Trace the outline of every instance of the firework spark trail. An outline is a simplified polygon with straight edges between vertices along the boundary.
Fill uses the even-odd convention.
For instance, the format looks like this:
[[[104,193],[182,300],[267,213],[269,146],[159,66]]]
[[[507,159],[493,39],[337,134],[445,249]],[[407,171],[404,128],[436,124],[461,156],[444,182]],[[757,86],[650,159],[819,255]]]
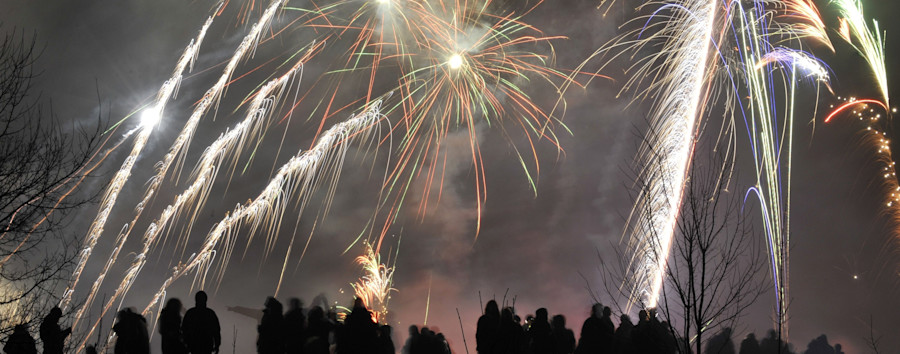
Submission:
[[[827,33],[827,29],[818,9],[812,0],[781,0],[781,4],[785,7],[785,13],[784,17],[791,21],[786,25],[781,25],[782,34],[791,39],[801,39],[808,38],[816,40],[827,47],[830,51],[834,52],[835,50],[831,41]]]
[[[876,149],[876,162],[882,165],[880,173],[882,175],[885,192],[884,201],[887,214],[893,219],[895,223],[900,224],[900,183],[897,178],[896,165],[892,157],[892,152],[888,135],[880,126],[885,117],[869,105],[876,105],[887,114],[894,113],[896,109],[888,109],[881,100],[848,98],[845,103],[836,107],[823,121],[827,123],[834,118],[844,113],[852,107],[860,107],[851,111],[849,116],[857,118],[867,126],[863,133],[866,141]]]
[[[744,114],[745,123],[750,140],[756,175],[756,183],[748,190],[747,195],[753,194],[759,199],[775,288],[777,324],[780,333],[785,327],[787,309],[789,265],[791,166],[795,94],[798,70],[808,71],[810,75],[819,75],[824,69],[813,60],[799,52],[781,48],[774,48],[767,41],[769,34],[764,15],[759,8],[746,13],[741,9],[738,13],[737,35],[744,82],[749,97],[748,108],[749,118]],[[773,62],[790,68],[785,81],[785,111],[780,118],[774,100],[775,81],[772,70],[762,70]]]
[[[238,64],[259,41],[260,36],[264,32],[283,0],[274,0],[262,15],[259,21],[251,27],[250,31],[240,44],[216,83],[206,92],[182,130],[179,134],[162,162],[157,163],[157,173],[151,180],[150,184],[141,201],[136,208],[136,215],[133,221],[128,224],[133,224],[161,184],[167,172],[174,162],[184,155],[183,147],[188,144],[192,138],[200,119],[214,103],[218,102],[224,88],[227,84]],[[75,286],[71,286],[64,295],[64,302],[69,303]],[[84,267],[84,263],[80,263],[75,276],[76,281]],[[91,250],[96,243],[96,236],[92,241]],[[104,221],[110,210],[105,210]],[[132,165],[134,159],[125,160]],[[144,144],[147,138],[139,135],[139,140],[143,137]],[[122,248],[116,248],[115,256]],[[88,257],[82,256],[85,263]],[[191,57],[195,57],[197,53],[193,53]],[[172,85],[173,90],[178,85]],[[130,227],[124,230],[130,232]],[[205,30],[200,33],[205,35]],[[218,8],[221,9],[221,1]],[[118,239],[124,242],[124,238]]]
[[[837,4],[841,17],[841,28],[839,32],[842,38],[854,47],[856,51],[860,53],[869,65],[873,73],[884,102],[884,106],[890,106],[889,92],[884,51],[884,40],[880,31],[877,21],[873,20],[873,31],[868,28],[863,12],[862,3],[858,0],[832,0],[831,3]],[[852,39],[857,38],[856,44]]]
[[[178,161],[184,160],[185,146],[190,144],[200,120],[213,105],[217,105],[239,62],[255,49],[263,32],[267,29],[275,13],[284,0],[273,0],[257,22],[251,28],[249,32],[243,39],[215,84],[206,91],[162,161],[158,162],[156,175],[152,178],[141,202],[136,207],[137,213],[131,224],[139,217],[141,212],[159,188],[173,164],[181,165]]]
[[[69,285],[64,292],[58,307],[65,309],[71,300],[75,289],[88,260],[102,233],[109,215],[117,200],[118,194],[130,176],[132,168],[163,113],[166,104],[170,96],[176,94],[181,81],[182,72],[189,66],[193,67],[200,46],[208,28],[212,22],[214,16],[210,16],[202,28],[196,39],[189,44],[182,55],[171,78],[163,84],[153,105],[146,109],[143,114],[141,126],[128,134],[138,131],[132,150],[110,183],[101,200],[101,208],[91,225],[85,240],[85,245],[80,254],[79,259]],[[118,253],[118,248],[113,252]]]
[[[395,267],[390,265],[381,262],[381,255],[375,252],[371,244],[366,243],[366,254],[356,257],[356,263],[360,265],[365,273],[357,282],[351,285],[354,290],[356,297],[362,299],[367,308],[370,309],[373,315],[373,320],[377,323],[385,323],[388,312],[388,306],[390,299],[390,293],[397,290],[392,287]],[[396,263],[396,257],[393,262]]]
[[[109,300],[108,304],[114,303],[117,298],[125,296],[145,263],[148,253],[171,220],[179,215],[185,205],[194,205],[193,212],[186,223],[192,224],[197,212],[205,202],[210,188],[228,155],[232,155],[232,164],[243,147],[259,136],[264,123],[268,122],[285,89],[297,73],[301,72],[303,63],[309,58],[305,55],[284,75],[269,82],[260,88],[250,105],[245,119],[222,135],[207,148],[196,168],[192,184],[181,194],[175,198],[175,202],[164,209],[160,217],[145,230],[142,249],[136,257],[116,291]],[[115,263],[116,258],[137,218],[137,216],[123,230],[117,239],[115,250],[95,282],[84,306],[77,313],[72,327],[75,328],[78,322],[95,298],[101,284],[110,268]],[[148,201],[152,193],[147,193],[137,211]],[[100,318],[110,309],[110,305],[106,305],[101,313]]]
[[[779,47],[765,53],[761,56],[753,67],[753,70],[758,70],[774,63],[778,63],[786,67],[794,67],[801,73],[805,73],[804,77],[811,79],[822,84],[829,85],[830,81],[830,75],[827,67],[822,61],[808,53],[790,48]]]
[[[216,249],[220,242],[224,244],[225,250],[221,264],[223,270],[227,264],[236,242],[232,233],[241,226],[247,224],[250,228],[247,243],[251,243],[256,233],[262,226],[271,231],[266,242],[267,246],[273,244],[278,233],[281,217],[291,198],[300,198],[298,215],[302,213],[309,200],[305,197],[324,183],[328,189],[326,208],[335,190],[341,167],[352,140],[368,141],[375,136],[374,132],[383,118],[380,111],[381,101],[375,100],[366,111],[334,126],[321,135],[313,149],[299,153],[282,166],[259,195],[247,204],[239,205],[211,230],[199,251],[191,255],[186,262],[175,267],[171,276],[163,282],[162,286],[142,313],[146,316],[156,304],[160,303],[168,288],[173,282],[196,269],[195,278],[193,284],[203,288],[210,266],[216,255]],[[329,180],[325,176],[326,172],[333,177]]]
[[[633,301],[641,301],[643,306],[655,307],[659,298],[676,221],[680,207],[683,189],[688,166],[692,157],[695,138],[695,125],[701,110],[707,76],[712,54],[711,45],[715,19],[716,0],[681,0],[662,7],[673,9],[673,14],[666,21],[662,30],[640,41],[644,43],[664,37],[665,45],[655,56],[664,59],[661,82],[654,84],[661,87],[659,99],[654,103],[651,120],[654,126],[647,138],[649,150],[641,153],[643,181],[647,182],[646,189],[641,191],[629,221],[633,225],[628,247],[632,252],[630,266]]]

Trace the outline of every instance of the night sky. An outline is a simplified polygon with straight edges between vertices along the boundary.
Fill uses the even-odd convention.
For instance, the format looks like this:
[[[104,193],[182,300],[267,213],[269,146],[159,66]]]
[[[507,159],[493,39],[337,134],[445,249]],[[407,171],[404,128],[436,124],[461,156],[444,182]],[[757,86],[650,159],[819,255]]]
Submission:
[[[633,202],[629,194],[635,155],[646,127],[647,103],[629,104],[629,96],[615,97],[626,77],[619,66],[601,72],[617,80],[595,79],[587,89],[568,92],[565,120],[573,135],[558,131],[563,154],[547,141],[536,143],[541,165],[536,197],[503,130],[479,124],[488,191],[477,241],[474,179],[466,133],[451,134],[443,145],[451,151],[441,200],[423,217],[417,213],[419,196],[412,196],[387,242],[390,248],[400,243],[391,304],[396,345],[401,347],[407,325],[424,323],[429,289],[431,294],[427,325],[445,333],[456,353],[465,352],[456,310],[460,312],[470,352],[474,352],[475,321],[480,313],[480,298],[513,298],[522,316],[546,306],[551,314],[563,313],[576,333],[593,303],[587,287],[599,292],[601,257],[611,257]],[[823,112],[837,99],[824,94],[814,130],[811,124],[814,93],[802,93],[795,127],[790,284],[790,339],[797,350],[822,333],[849,353],[864,351],[870,315],[886,349],[900,346],[899,322],[896,227],[883,213],[878,169],[869,146],[861,144],[860,125],[850,119],[822,125]],[[97,115],[115,122],[150,100],[171,72],[181,52],[209,14],[214,1],[51,1],[7,0],[0,3],[0,19],[6,32],[17,29],[35,33],[43,51],[36,64],[41,73],[36,84],[61,120],[84,126],[96,125]],[[309,304],[319,293],[343,305],[351,305],[351,283],[361,274],[353,261],[363,248],[344,249],[363,231],[378,200],[378,188],[387,163],[387,150],[352,150],[348,157],[329,213],[324,217],[318,193],[295,231],[304,242],[318,219],[305,259],[298,263],[296,246],[279,298],[299,297]],[[310,144],[322,113],[312,114],[317,98],[300,104],[290,124],[272,125],[247,172],[221,178],[201,212],[184,255],[169,243],[157,248],[124,303],[142,309],[176,262],[186,259],[209,228],[235,205],[255,196],[269,178],[271,169]],[[88,287],[109,255],[114,234],[131,216],[157,161],[161,159],[197,101],[221,71],[221,67],[249,27],[240,21],[238,1],[232,1],[214,24],[202,46],[193,73],[186,75],[176,100],[172,100],[123,192],[80,286]],[[275,251],[266,257],[263,242],[239,242],[222,282],[207,288],[222,323],[224,352],[229,352],[236,331],[238,352],[251,352],[255,341],[255,320],[225,311],[227,306],[261,307],[266,296],[274,293],[285,252],[298,217],[289,211]],[[559,67],[572,69],[619,32],[618,27],[633,13],[619,2],[604,18],[595,1],[550,1],[524,19],[548,34],[569,37],[554,43]],[[238,80],[228,90],[216,115],[205,115],[187,155],[186,164],[177,185],[170,181],[138,224],[125,251],[135,251],[144,228],[181,189],[204,147],[244,116],[238,102],[277,69],[269,65]],[[813,46],[813,51],[832,67],[834,93],[843,96],[871,97],[878,94],[862,59],[831,32],[838,55]],[[878,20],[886,32],[889,81],[897,93],[899,80],[893,73],[900,27],[892,16],[900,11],[900,4],[892,1],[867,0],[865,14]],[[292,29],[261,45],[255,57],[238,67],[236,77],[316,38],[308,29]],[[736,330],[736,343],[752,330],[760,339],[773,324],[773,295],[770,286]],[[108,158],[101,176],[84,184],[84,190],[102,189],[130,149],[130,140]],[[325,52],[306,65],[300,87],[305,92],[332,63]],[[82,238],[97,207],[87,207],[77,216],[71,237]],[[172,286],[168,294],[191,306],[190,277]],[[536,83],[531,93],[538,105],[553,105],[555,98],[549,86]],[[123,254],[104,286],[110,291],[134,255]],[[366,94],[362,85],[341,87],[341,106]],[[751,167],[739,164],[738,192],[744,193],[753,175]],[[817,1],[829,26],[836,26],[834,9],[823,0]],[[272,27],[283,28],[297,13],[285,12]],[[527,143],[514,127],[510,136],[517,147]],[[119,135],[138,123],[127,120]],[[608,305],[610,296],[601,292],[601,301]],[[289,1],[290,6],[304,6],[304,1]],[[258,18],[260,4],[248,18]],[[278,155],[282,135],[286,141]],[[329,125],[349,114],[338,115]],[[412,187],[423,190],[419,180]]]

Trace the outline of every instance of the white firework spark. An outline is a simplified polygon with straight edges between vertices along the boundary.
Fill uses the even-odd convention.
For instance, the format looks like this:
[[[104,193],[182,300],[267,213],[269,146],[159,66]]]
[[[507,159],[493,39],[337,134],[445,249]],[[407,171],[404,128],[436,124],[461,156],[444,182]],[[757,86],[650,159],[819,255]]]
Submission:
[[[73,293],[87,262],[103,231],[108,217],[117,200],[118,194],[130,176],[132,169],[164,111],[165,104],[172,95],[176,94],[182,78],[182,73],[190,64],[191,68],[197,56],[198,50],[214,17],[210,16],[200,31],[196,39],[189,44],[182,55],[171,78],[162,85],[153,104],[144,110],[140,127],[128,133],[128,136],[136,131],[138,134],[131,152],[113,178],[104,194],[100,204],[101,208],[91,225],[78,261],[69,284],[58,306],[65,309],[71,300]],[[113,254],[118,254],[122,247],[116,247]]]

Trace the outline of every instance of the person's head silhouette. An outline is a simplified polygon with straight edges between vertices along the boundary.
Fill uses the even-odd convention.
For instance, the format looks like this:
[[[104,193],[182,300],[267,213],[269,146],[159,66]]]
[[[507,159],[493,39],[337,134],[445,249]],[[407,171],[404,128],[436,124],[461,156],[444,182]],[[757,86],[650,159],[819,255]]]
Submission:
[[[47,318],[52,321],[56,321],[62,317],[62,311],[59,307],[56,307],[52,308]]]
[[[302,308],[302,301],[298,298],[291,298],[289,301],[289,305],[291,310],[298,310]]]
[[[597,318],[601,317],[603,309],[603,305],[599,303],[596,303],[592,306],[591,311],[591,316]]]
[[[166,304],[165,309],[176,312],[180,312],[182,308],[182,304],[180,300],[177,298],[172,298],[168,300]]]
[[[491,300],[489,301],[488,301],[485,307],[485,314],[488,315],[495,316],[499,317],[500,312],[499,307],[496,301],[495,300]]]
[[[538,310],[537,308],[535,315],[535,319],[538,321],[544,322],[548,321],[548,312],[546,308],[539,308]]]
[[[195,294],[195,301],[196,307],[205,308],[207,304],[207,299],[208,299],[207,295],[203,290],[199,291]]]

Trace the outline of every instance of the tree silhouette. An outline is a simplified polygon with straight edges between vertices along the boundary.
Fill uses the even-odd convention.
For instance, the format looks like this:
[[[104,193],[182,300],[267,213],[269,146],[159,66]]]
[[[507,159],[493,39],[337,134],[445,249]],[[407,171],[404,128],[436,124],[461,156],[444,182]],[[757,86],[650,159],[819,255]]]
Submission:
[[[39,54],[35,37],[14,28],[4,32],[0,40],[0,335],[8,335],[16,324],[24,323],[33,327],[56,303],[60,282],[65,280],[77,250],[77,239],[65,233],[65,228],[71,221],[72,212],[93,200],[95,196],[73,188],[91,173],[87,165],[100,140],[100,123],[91,130],[76,126],[64,128],[32,84],[36,75],[35,61]]]

